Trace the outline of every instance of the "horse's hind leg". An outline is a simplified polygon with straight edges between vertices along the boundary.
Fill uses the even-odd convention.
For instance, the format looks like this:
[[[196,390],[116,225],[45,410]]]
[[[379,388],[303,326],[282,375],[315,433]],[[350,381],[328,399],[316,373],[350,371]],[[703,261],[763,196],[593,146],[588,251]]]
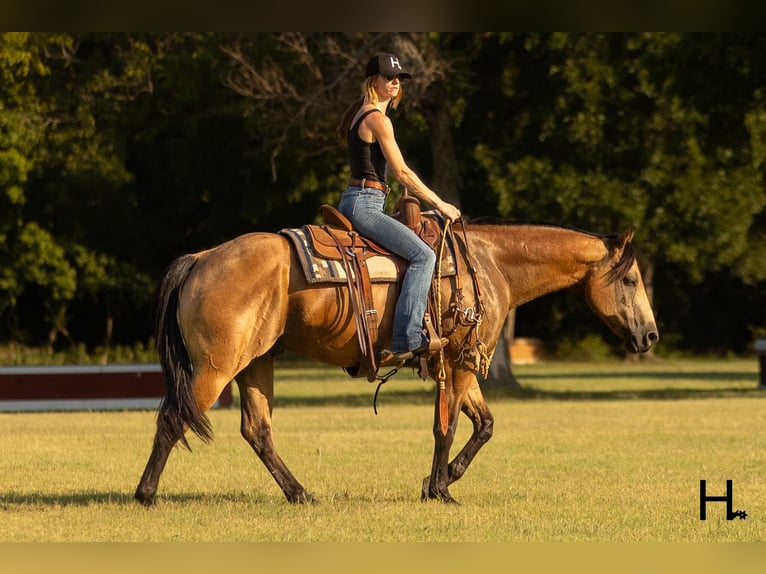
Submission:
[[[184,436],[189,427],[180,411],[183,407],[176,402],[170,402],[166,400],[161,404],[157,417],[157,429],[153,443],[152,451],[134,496],[137,500],[147,507],[154,506],[159,481],[170,454],[175,446]],[[194,392],[187,399],[195,402],[200,413],[204,413],[213,405],[228,382],[230,378],[212,369],[200,369],[193,377],[190,385]],[[212,431],[208,431],[201,436],[205,441],[212,439]],[[209,429],[206,417],[204,427]],[[184,444],[188,445],[184,439]]]
[[[271,415],[273,406],[274,360],[269,353],[252,361],[236,378],[240,390],[241,400],[241,432],[243,437],[250,445],[281,488],[289,502],[300,503],[313,501],[313,498],[296,479],[275,451],[272,436],[272,424]]]
[[[162,434],[159,429],[155,435],[152,451],[134,496],[143,505],[149,507],[154,506],[159,480],[166,464],[171,451],[180,438],[179,436],[173,439]]]

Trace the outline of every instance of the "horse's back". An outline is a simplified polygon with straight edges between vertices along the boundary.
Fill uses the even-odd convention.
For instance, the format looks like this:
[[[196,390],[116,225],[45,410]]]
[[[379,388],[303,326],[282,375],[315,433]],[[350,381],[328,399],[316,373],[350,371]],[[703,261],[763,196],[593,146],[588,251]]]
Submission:
[[[251,232],[236,237],[214,247],[195,254],[199,261],[198,265],[201,263],[219,265],[229,260],[241,261],[246,264],[247,259],[260,258],[269,253],[273,253],[277,259],[283,259],[285,254],[289,252],[289,246],[285,238],[275,233],[261,232]]]
[[[213,354],[229,353],[240,369],[254,358],[266,353],[276,345],[325,363],[347,366],[358,362],[360,351],[357,340],[352,308],[345,283],[309,284],[300,262],[288,239],[281,235],[268,233],[250,233],[194,255],[198,259],[183,285],[179,305],[179,316],[184,338],[197,356],[197,364],[218,364]],[[390,327],[396,295],[396,283],[373,285],[373,301],[379,312],[383,344],[388,344]]]

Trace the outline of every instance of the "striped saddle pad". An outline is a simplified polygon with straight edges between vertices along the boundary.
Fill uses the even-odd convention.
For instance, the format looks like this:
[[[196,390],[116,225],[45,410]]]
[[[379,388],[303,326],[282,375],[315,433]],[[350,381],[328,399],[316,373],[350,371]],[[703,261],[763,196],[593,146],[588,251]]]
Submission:
[[[343,283],[347,281],[345,269],[342,260],[320,255],[314,243],[314,237],[307,225],[300,228],[290,228],[282,229],[279,233],[288,238],[292,243],[305,275],[307,282],[311,284],[328,282],[333,283]],[[398,271],[394,256],[385,254],[377,254],[366,258],[367,265],[371,282],[375,283],[396,282],[398,278]],[[441,276],[455,275],[455,267],[454,258],[450,250],[446,249],[442,263]],[[343,233],[336,229],[335,233]]]

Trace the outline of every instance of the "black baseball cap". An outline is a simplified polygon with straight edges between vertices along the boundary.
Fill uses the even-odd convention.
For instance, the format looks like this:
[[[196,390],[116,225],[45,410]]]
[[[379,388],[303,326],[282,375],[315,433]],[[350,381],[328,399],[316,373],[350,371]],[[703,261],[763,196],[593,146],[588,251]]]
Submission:
[[[397,75],[408,80],[413,76],[403,69],[398,58],[392,54],[384,53],[380,53],[369,59],[366,68],[366,74],[368,77],[377,75],[390,76]]]

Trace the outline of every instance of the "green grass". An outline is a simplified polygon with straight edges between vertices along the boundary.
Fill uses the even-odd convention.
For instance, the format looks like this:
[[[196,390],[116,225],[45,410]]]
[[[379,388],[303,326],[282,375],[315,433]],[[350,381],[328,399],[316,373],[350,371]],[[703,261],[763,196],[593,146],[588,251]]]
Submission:
[[[682,361],[655,363],[556,363],[519,366],[514,369],[525,390],[487,389],[486,394],[495,419],[495,435],[451,492],[461,504],[420,503],[420,483],[430,469],[432,453],[432,385],[403,372],[381,389],[376,416],[371,406],[375,387],[362,379],[350,379],[339,370],[311,365],[278,369],[274,420],[276,448],[291,469],[319,503],[291,506],[240,435],[238,409],[211,411],[216,440],[209,446],[192,439],[193,453],[178,449],[172,454],[160,484],[158,508],[146,511],[131,499],[149,453],[154,427],[154,412],[0,413],[0,541],[670,541],[761,541],[766,535],[766,394],[758,389],[757,361]],[[709,503],[707,521],[699,521],[699,479],[707,479],[708,495],[724,494],[726,479],[734,480],[734,507],[748,511],[748,520],[726,521],[723,503]],[[462,418],[453,456],[468,437],[470,423]]]

